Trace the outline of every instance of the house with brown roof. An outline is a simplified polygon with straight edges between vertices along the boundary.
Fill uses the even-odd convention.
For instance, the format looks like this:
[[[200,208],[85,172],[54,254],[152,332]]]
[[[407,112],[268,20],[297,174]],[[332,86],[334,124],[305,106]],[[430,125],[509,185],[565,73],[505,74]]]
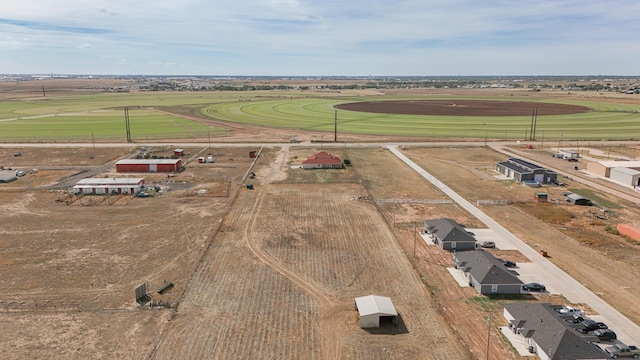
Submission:
[[[323,151],[314,154],[310,156],[306,159],[302,161],[302,169],[342,169],[343,165],[342,160],[338,157],[330,153]]]

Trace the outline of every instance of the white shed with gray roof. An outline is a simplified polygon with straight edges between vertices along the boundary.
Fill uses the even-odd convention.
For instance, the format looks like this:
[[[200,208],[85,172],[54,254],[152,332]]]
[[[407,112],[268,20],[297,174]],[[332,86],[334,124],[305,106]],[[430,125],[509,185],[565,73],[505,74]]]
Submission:
[[[640,183],[640,171],[632,168],[624,167],[615,167],[610,170],[610,178],[611,180],[626,186],[632,186],[637,187]]]
[[[362,328],[375,328],[380,326],[380,318],[391,318],[393,324],[397,324],[397,318],[398,314],[395,309],[390,298],[376,295],[371,295],[355,298],[355,305],[360,317],[360,324]]]

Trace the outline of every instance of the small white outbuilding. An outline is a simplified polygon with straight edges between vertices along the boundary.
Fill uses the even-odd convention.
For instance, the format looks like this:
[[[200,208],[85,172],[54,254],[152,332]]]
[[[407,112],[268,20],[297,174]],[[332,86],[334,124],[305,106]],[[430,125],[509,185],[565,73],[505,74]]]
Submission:
[[[376,295],[371,295],[355,298],[355,306],[359,313],[361,328],[371,328],[380,327],[380,318],[390,318],[393,324],[397,325],[397,320],[398,314],[395,309],[390,298]]]

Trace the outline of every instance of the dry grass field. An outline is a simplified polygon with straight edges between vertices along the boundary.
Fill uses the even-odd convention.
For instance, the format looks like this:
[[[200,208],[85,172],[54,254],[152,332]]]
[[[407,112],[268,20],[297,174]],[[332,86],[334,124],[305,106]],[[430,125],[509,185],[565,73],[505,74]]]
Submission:
[[[416,241],[412,226],[434,217],[450,217],[471,228],[483,227],[479,221],[453,203],[428,203],[423,200],[447,200],[445,196],[383,148],[337,148],[331,151],[355,164],[344,170],[301,170],[296,164],[317,149],[290,147],[282,168],[272,166],[283,150],[278,147],[264,149],[254,165],[247,155],[252,148],[194,148],[186,148],[188,168],[166,183],[164,175],[150,175],[147,182],[160,184],[168,190],[150,198],[115,197],[104,201],[86,196],[67,204],[68,196],[55,186],[82,168],[101,169],[103,175],[114,176],[112,161],[137,149],[24,149],[20,160],[7,153],[3,161],[23,161],[22,167],[43,169],[0,187],[1,220],[0,309],[2,358],[198,358],[434,358],[483,358],[486,351],[487,318],[491,317],[490,358],[518,359],[496,327],[503,324],[500,304],[505,301],[533,301],[535,297],[492,299],[477,296],[471,288],[459,288],[445,269],[451,265],[451,254]],[[545,247],[556,263],[638,323],[640,316],[633,305],[640,295],[630,284],[637,275],[634,264],[640,256],[638,246],[606,231],[607,221],[587,226],[592,219],[586,209],[564,205],[561,192],[580,186],[568,179],[568,187],[545,187],[553,203],[545,207],[532,204],[536,190],[497,178],[492,165],[505,156],[488,148],[451,148],[425,147],[403,149],[408,156],[469,200],[506,199],[518,202],[511,206],[489,206],[482,208],[535,248]],[[353,298],[369,294],[391,296],[401,316],[400,326],[368,331],[359,328]],[[133,288],[147,281],[153,300],[167,306],[152,310],[135,305]],[[634,207],[621,207],[609,222],[638,219]],[[256,172],[255,190],[246,190],[242,185],[249,170]],[[552,206],[564,219],[552,224],[544,214]],[[214,164],[198,164],[196,158],[210,153],[217,159]],[[514,251],[496,254],[521,262],[528,260]],[[161,296],[155,292],[167,280],[176,285]],[[171,156],[171,147],[151,149],[157,156]],[[554,161],[545,151],[538,152],[539,161]],[[543,296],[542,301],[567,301]],[[55,158],[59,164],[45,169]]]
[[[415,232],[426,218],[449,217],[472,229],[484,225],[449,199],[382,147],[330,148],[331,152],[354,163],[346,170],[299,170],[300,160],[322,148],[288,146],[265,148],[255,163],[246,155],[256,147],[186,147],[187,170],[169,178],[161,174],[145,175],[148,184],[158,183],[164,190],[150,198],[70,196],[64,192],[79,178],[90,176],[115,176],[113,161],[137,154],[138,147],[0,147],[0,165],[10,169],[39,170],[0,187],[0,357],[4,359],[192,359],[213,358],[292,359],[485,359],[489,334],[489,359],[520,359],[496,328],[504,323],[501,304],[507,301],[539,301],[566,302],[564,298],[544,295],[497,298],[480,297],[472,288],[460,288],[445,268],[452,266],[451,254],[417,240]],[[639,245],[610,231],[618,221],[640,226],[640,209],[625,200],[581,185],[569,176],[563,179],[568,187],[546,187],[551,204],[533,204],[533,195],[540,191],[500,179],[492,168],[506,156],[488,147],[434,147],[405,147],[402,152],[471,202],[487,199],[515,201],[514,205],[486,206],[482,209],[531,246],[548,250],[551,260],[634,321],[640,324],[638,277]],[[400,315],[400,324],[367,331],[360,328],[352,299],[369,293],[391,297]],[[608,219],[595,219],[591,209],[566,205],[562,191],[585,191],[617,205]],[[511,148],[513,152],[570,173],[572,165],[550,157],[551,148],[530,150]],[[136,305],[134,287],[147,282],[156,307]],[[279,141],[289,135],[289,131],[275,130],[255,136]],[[496,251],[496,255],[522,262],[529,260],[517,251]],[[172,156],[171,145],[148,149],[155,156]],[[613,147],[613,153],[640,156],[640,149]],[[247,172],[256,171],[255,190],[245,189]],[[198,164],[196,158],[212,154],[215,163]],[[167,280],[176,285],[161,295],[156,292]],[[227,136],[229,142],[245,138],[247,133]],[[300,138],[318,138],[309,132]]]

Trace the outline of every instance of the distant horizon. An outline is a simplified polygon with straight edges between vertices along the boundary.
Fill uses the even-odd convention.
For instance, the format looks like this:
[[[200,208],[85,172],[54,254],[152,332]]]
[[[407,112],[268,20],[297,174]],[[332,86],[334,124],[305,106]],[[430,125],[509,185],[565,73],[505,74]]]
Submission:
[[[392,75],[285,75],[254,75],[232,74],[227,75],[215,74],[210,75],[206,74],[175,74],[171,75],[151,74],[119,74],[63,73],[2,73],[0,78],[13,77],[36,77],[42,79],[50,79],[81,78],[88,79],[104,77],[146,77],[169,78],[187,78],[191,77],[198,78],[235,79],[248,79],[253,78],[276,79],[298,79],[321,80],[325,79],[338,80],[342,79],[347,80],[368,80],[393,78],[400,79],[459,79],[463,78],[470,79],[534,79],[578,79],[591,78],[599,80],[603,80],[640,79],[640,75],[628,75],[616,74],[594,75],[590,74],[584,75]]]

